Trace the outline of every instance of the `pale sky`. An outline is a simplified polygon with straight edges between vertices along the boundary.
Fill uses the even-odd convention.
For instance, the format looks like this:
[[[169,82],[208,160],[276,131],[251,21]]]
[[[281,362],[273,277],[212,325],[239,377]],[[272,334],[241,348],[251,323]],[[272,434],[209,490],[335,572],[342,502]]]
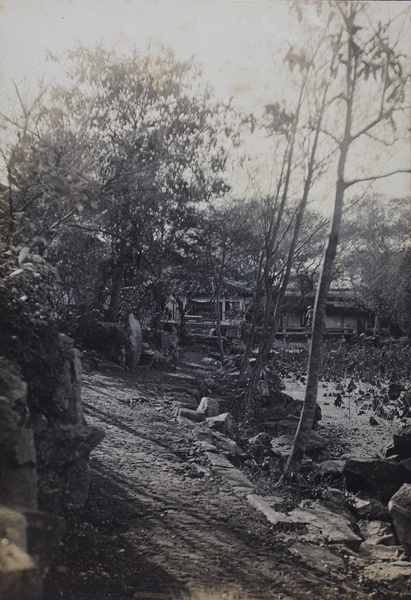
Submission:
[[[278,1],[184,0],[2,0],[0,4],[0,35],[1,77],[6,88],[10,79],[21,80],[26,74],[31,79],[48,71],[49,65],[45,63],[45,48],[61,53],[75,45],[76,41],[92,46],[101,41],[108,46],[124,51],[133,46],[144,49],[149,41],[172,46],[180,59],[194,56],[204,67],[205,77],[214,87],[218,96],[227,99],[234,94],[236,102],[253,107],[256,102],[267,103],[276,89],[268,68],[275,51],[284,46],[285,40],[291,37],[286,3]]]
[[[6,97],[12,90],[12,80],[19,84],[26,80],[31,87],[43,76],[48,80],[58,77],[55,64],[45,60],[46,48],[58,55],[74,47],[77,42],[94,47],[99,41],[124,53],[134,45],[143,50],[149,42],[173,46],[179,59],[194,57],[204,66],[204,77],[214,88],[218,98],[227,99],[233,96],[235,104],[253,111],[275,100],[279,85],[286,85],[275,77],[273,57],[275,53],[287,47],[294,34],[286,1],[274,0],[0,0],[0,104],[6,112]],[[389,189],[404,197],[411,191],[410,176],[404,175],[389,179]],[[306,16],[320,30],[325,26],[310,2],[301,2]],[[377,11],[383,5],[405,5],[411,2],[372,2]],[[405,147],[401,159],[408,169],[410,162],[410,147]]]

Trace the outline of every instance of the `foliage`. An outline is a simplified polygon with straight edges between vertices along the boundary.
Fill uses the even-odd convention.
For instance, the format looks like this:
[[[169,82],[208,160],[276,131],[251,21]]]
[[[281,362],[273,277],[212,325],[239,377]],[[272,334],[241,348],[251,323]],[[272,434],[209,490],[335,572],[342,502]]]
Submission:
[[[0,350],[2,356],[19,366],[23,377],[28,385],[28,401],[30,409],[33,413],[53,414],[53,395],[60,382],[63,363],[62,347],[60,343],[57,329],[48,300],[48,290],[53,287],[56,274],[42,258],[29,252],[27,247],[10,249],[1,255],[0,274]]]
[[[119,316],[122,288],[141,284],[141,273],[145,272],[145,279],[160,280],[166,271],[187,249],[187,235],[196,225],[198,205],[223,196],[229,188],[224,179],[230,149],[238,143],[238,123],[232,110],[215,102],[195,63],[178,61],[169,49],[156,54],[149,48],[146,53],[122,57],[98,47],[94,50],[79,47],[69,54],[67,62],[68,84],[54,86],[48,95],[43,91],[31,106],[20,97],[22,113],[27,119],[8,119],[15,129],[16,143],[4,152],[9,178],[5,208],[13,215],[9,226],[11,243],[24,243],[37,250],[61,270],[61,289],[54,297],[55,306],[63,315],[67,310],[84,311],[85,307],[105,313],[110,321]]]
[[[410,286],[411,242],[411,211],[409,199],[387,199],[380,196],[370,195],[354,205],[348,214],[342,234],[341,250],[339,261],[343,275],[351,281],[357,295],[358,302],[382,319],[400,327],[405,334],[411,332],[410,311],[411,303]]]

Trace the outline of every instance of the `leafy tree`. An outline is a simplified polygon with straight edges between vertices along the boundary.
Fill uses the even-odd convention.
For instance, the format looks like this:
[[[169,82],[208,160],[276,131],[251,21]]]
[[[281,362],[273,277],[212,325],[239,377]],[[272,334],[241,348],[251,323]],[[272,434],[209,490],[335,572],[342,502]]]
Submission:
[[[212,206],[203,214],[202,219],[196,232],[197,246],[202,270],[206,273],[211,284],[212,297],[214,298],[216,310],[216,332],[221,361],[225,359],[225,354],[221,329],[221,317],[219,308],[223,291],[227,288],[228,282],[237,282],[244,279],[249,275],[258,244],[258,236],[252,219],[254,203],[245,201],[233,200],[220,206]]]
[[[376,316],[376,322],[383,320],[398,327],[405,333],[411,333],[410,310],[410,286],[411,208],[409,199],[390,199],[375,195],[371,195],[355,203],[349,213],[342,231],[341,250],[337,259],[340,264],[344,275],[350,279],[357,296],[357,301]]]
[[[169,49],[155,55],[149,48],[146,54],[135,53],[130,57],[121,57],[98,46],[94,51],[79,47],[68,56],[68,84],[53,87],[48,101],[43,103],[36,130],[26,134],[24,150],[16,160],[16,174],[10,186],[23,207],[28,230],[18,232],[20,241],[24,237],[31,243],[42,235],[50,257],[76,280],[75,267],[95,280],[99,294],[90,303],[106,309],[109,321],[117,318],[123,286],[136,282],[143,269],[151,279],[161,278],[179,251],[184,252],[186,234],[196,225],[196,205],[224,195],[228,189],[224,175],[231,145],[237,143],[236,121],[230,109],[214,102],[197,66],[192,62],[179,62]],[[82,265],[78,252],[92,246],[94,259],[89,262],[85,255]],[[69,250],[70,234],[77,243],[72,255]],[[31,210],[23,201],[29,197]],[[66,234],[61,234],[63,223]],[[66,296],[72,295],[67,287]]]

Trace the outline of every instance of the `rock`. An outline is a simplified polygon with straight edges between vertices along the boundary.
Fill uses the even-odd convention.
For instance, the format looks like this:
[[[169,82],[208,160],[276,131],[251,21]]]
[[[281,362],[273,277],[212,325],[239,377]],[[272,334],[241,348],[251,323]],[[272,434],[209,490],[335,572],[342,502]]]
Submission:
[[[348,501],[350,509],[357,519],[363,519],[374,520],[389,521],[390,517],[387,505],[375,498],[355,496]]]
[[[339,571],[343,572],[345,569],[345,562],[343,557],[330,547],[317,545],[312,543],[297,543],[292,544],[289,548],[289,552],[294,556],[296,556],[307,565],[311,570],[314,566],[315,570],[328,574],[331,572],[334,574]]]
[[[336,505],[332,506],[321,501],[316,501],[309,507],[302,505],[288,514],[292,523],[305,523],[309,528],[309,534],[312,541],[324,542],[334,544],[343,544],[354,551],[358,550],[363,540],[353,530],[356,525],[354,517],[350,514],[348,510]]]
[[[203,441],[199,440],[201,441],[196,441],[195,443],[199,448],[205,452],[218,452],[218,448],[214,445],[207,441]]]
[[[229,438],[222,434],[218,431],[211,431],[211,436],[212,434],[213,439],[219,448],[228,456],[232,457],[236,457],[243,456],[243,452],[242,451],[235,441]]]
[[[90,453],[102,440],[105,434],[101,428],[91,426],[59,425],[55,424],[49,428],[40,436],[36,437],[37,457],[38,458],[37,465],[39,470],[51,465],[55,467],[60,468],[71,464],[82,458],[88,458]]]
[[[285,514],[274,510],[266,501],[263,497],[257,494],[248,494],[247,499],[250,505],[258,511],[262,513],[267,519],[271,524],[276,525],[279,523],[287,523],[290,521],[289,517]]]
[[[62,423],[81,425],[84,419],[81,398],[81,389],[82,367],[79,350],[75,349],[73,340],[65,334],[59,334],[59,340],[62,351],[62,366],[58,384],[53,396],[53,404],[50,408],[54,414],[58,415]]]
[[[233,428],[233,421],[230,413],[224,413],[215,417],[211,417],[207,418],[205,422],[207,426],[211,429],[216,430],[225,435],[231,435]]]
[[[316,469],[319,474],[323,476],[342,476],[346,461],[344,460],[328,460],[323,462],[316,465]]]
[[[0,358],[0,421],[1,425],[0,446],[0,503],[10,506],[18,506],[30,508],[37,508],[37,491],[36,454],[34,442],[34,433],[32,428],[27,425],[31,423],[28,418],[29,412],[26,394],[27,388],[18,371],[12,364]]]
[[[10,400],[10,401],[13,406],[19,403],[26,404],[27,386],[25,381],[21,378],[20,374],[14,366],[9,362],[1,358],[0,367],[0,395]]]
[[[284,434],[277,438],[272,439],[271,444],[271,448],[274,453],[280,457],[287,458],[290,453],[293,443],[293,439],[289,436]]]
[[[68,468],[66,476],[66,486],[64,492],[67,497],[66,507],[70,510],[81,509],[85,504],[88,496],[91,474],[90,467],[87,459],[82,458]]]
[[[374,521],[360,520],[358,523],[359,530],[362,536],[367,543],[373,545],[384,545],[388,546],[392,545],[396,545],[396,540],[391,527],[389,523],[381,521]]]
[[[388,389],[388,396],[391,401],[397,400],[403,390],[402,386],[400,384],[396,383],[390,383]]]
[[[344,469],[344,474],[347,490],[356,493],[362,491],[373,497],[377,498],[384,502],[388,502],[392,495],[400,488],[402,484],[411,481],[410,473],[401,465],[393,460],[383,459],[347,459]]]
[[[338,505],[344,507],[346,506],[346,501],[345,494],[342,490],[334,488],[326,488],[321,495],[321,500],[325,503],[330,503],[334,505]]]
[[[43,512],[25,510],[24,515],[27,521],[27,550],[33,560],[43,576],[55,558],[55,554],[65,529],[65,523],[62,517]]]
[[[390,500],[388,506],[398,540],[405,548],[407,553],[411,553],[411,484],[404,484],[393,496]]]
[[[43,589],[40,575],[32,559],[27,553],[14,543],[6,541],[0,544],[0,598],[7,600],[40,600],[43,596]]]
[[[308,437],[305,453],[308,455],[317,453],[322,450],[326,447],[326,443],[323,437],[319,433],[315,431],[311,431]]]
[[[270,447],[271,445],[271,437],[268,433],[264,432],[262,432],[248,440],[249,445],[260,445]]]
[[[208,397],[203,397],[201,400],[197,410],[201,413],[207,417],[213,417],[218,416],[220,411],[219,408],[219,401],[216,399]]]
[[[394,584],[396,583],[403,584],[409,581],[410,575],[410,567],[409,563],[401,561],[397,561],[394,563],[387,563],[387,562],[372,564],[364,568],[363,575],[372,582],[378,582]]]
[[[407,458],[407,459],[402,460],[401,459],[400,464],[410,472],[411,472],[411,458]]]
[[[401,555],[403,555],[403,547],[396,545],[391,545],[387,546],[379,544],[368,543],[367,539],[361,546],[360,551],[362,556],[368,557],[371,561],[375,563],[380,562],[393,562],[398,560]]]
[[[407,426],[397,434],[394,434],[394,445],[395,454],[399,455],[401,459],[411,458],[411,426]]]
[[[126,365],[132,373],[135,371],[140,361],[143,345],[142,330],[139,321],[135,317],[133,313],[130,313],[128,317],[127,330],[128,335],[126,347]]]
[[[180,418],[187,419],[194,422],[198,423],[204,421],[205,417],[206,416],[202,413],[197,411],[198,410],[193,410],[186,408],[180,408],[178,411],[178,417]]]
[[[180,409],[188,409],[193,411],[197,411],[197,402],[193,399],[189,399],[185,400],[173,401],[172,404],[173,416],[178,417]]]
[[[0,506],[0,539],[6,539],[11,543],[13,543],[20,548],[25,551],[27,550],[26,534],[27,524],[26,518],[22,513],[4,506]]]

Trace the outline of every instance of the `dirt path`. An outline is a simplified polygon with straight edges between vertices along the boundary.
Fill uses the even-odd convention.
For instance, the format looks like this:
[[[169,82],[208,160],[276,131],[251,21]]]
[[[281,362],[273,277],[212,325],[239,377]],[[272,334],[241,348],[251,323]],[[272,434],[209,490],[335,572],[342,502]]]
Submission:
[[[348,561],[336,555],[334,564],[329,563],[333,556],[327,553],[321,561],[321,549],[299,543],[298,530],[287,538],[260,513],[251,507],[246,498],[248,492],[240,477],[238,482],[224,476],[224,468],[212,463],[197,428],[180,423],[173,416],[172,402],[196,393],[196,370],[195,366],[181,384],[177,375],[163,372],[153,379],[148,372],[141,372],[136,382],[123,375],[86,374],[83,395],[87,422],[104,428],[107,436],[91,456],[92,480],[89,500],[83,512],[69,519],[67,534],[47,582],[45,600],[112,600],[129,599],[174,600],[180,597],[251,600],[305,600],[309,598],[336,600],[407,597],[401,594],[389,595],[381,585],[378,592],[371,582],[361,581],[357,572],[349,568]]]

